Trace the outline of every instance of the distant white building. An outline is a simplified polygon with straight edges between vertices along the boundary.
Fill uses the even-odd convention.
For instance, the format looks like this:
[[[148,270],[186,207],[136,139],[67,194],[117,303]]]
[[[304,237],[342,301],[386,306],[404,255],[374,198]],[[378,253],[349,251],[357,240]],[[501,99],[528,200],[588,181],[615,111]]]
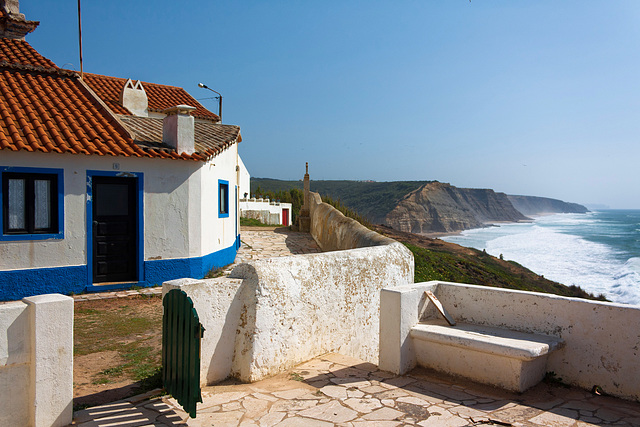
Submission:
[[[289,226],[291,225],[292,217],[292,203],[283,203],[271,201],[270,199],[254,198],[249,199],[241,199],[239,204],[240,208],[240,216],[243,218],[250,218],[260,220],[262,223],[267,224]]]

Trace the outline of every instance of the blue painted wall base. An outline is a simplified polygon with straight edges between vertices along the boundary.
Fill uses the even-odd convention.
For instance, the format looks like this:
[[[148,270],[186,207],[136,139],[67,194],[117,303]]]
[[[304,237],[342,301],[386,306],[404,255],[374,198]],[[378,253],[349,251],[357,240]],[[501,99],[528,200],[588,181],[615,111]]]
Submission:
[[[234,243],[229,247],[202,257],[144,261],[144,280],[139,282],[123,283],[112,285],[99,285],[87,284],[88,271],[86,265],[65,267],[0,271],[0,301],[6,301],[19,300],[25,297],[44,294],[57,293],[68,295],[73,293],[78,294],[84,292],[102,292],[129,288],[133,286],[147,287],[160,286],[164,281],[182,278],[192,278],[199,279],[204,278],[209,271],[233,263],[240,245],[240,236],[238,235]]]
[[[21,270],[0,271],[0,300],[5,301],[19,300],[25,297],[53,293],[59,293],[67,295],[73,293],[81,293],[86,289],[87,271],[86,265],[78,266]]]

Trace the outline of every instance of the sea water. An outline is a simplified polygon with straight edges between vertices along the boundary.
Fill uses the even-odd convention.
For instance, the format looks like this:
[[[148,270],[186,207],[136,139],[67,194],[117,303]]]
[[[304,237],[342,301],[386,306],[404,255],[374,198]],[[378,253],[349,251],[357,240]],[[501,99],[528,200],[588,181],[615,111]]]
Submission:
[[[443,237],[446,241],[486,251],[498,258],[501,254],[505,260],[513,260],[548,279],[567,285],[576,285],[591,293],[605,295],[610,301],[632,304],[640,304],[640,210],[604,210],[580,214],[557,214],[537,217],[532,223],[512,223],[491,227],[464,231],[459,235]]]

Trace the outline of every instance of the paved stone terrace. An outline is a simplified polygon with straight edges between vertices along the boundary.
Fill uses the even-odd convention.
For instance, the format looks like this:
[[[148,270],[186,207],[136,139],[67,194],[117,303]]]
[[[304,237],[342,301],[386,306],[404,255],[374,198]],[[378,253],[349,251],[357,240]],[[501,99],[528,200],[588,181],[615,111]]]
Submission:
[[[375,365],[337,354],[328,354],[302,364],[282,375],[251,384],[234,384],[230,382],[203,389],[203,403],[199,404],[196,418],[191,420],[174,399],[166,396],[142,400],[134,398],[77,412],[74,424],[82,427],[97,426],[169,426],[173,425],[204,426],[315,427],[332,426],[390,426],[475,426],[482,425],[525,426],[586,426],[599,425],[640,426],[640,404],[592,394],[583,390],[542,383],[523,394],[516,394],[477,384],[453,379],[418,369],[405,376],[397,376],[378,370]]]

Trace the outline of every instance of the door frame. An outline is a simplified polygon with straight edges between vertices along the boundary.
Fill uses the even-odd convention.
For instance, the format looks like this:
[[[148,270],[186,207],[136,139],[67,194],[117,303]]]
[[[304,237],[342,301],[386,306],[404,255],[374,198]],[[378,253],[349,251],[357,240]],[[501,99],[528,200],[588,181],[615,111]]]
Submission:
[[[121,283],[116,285],[97,285],[93,283],[93,195],[93,187],[92,182],[94,176],[132,178],[135,180],[135,189],[136,217],[135,221],[136,231],[135,248],[136,260],[136,279],[129,284],[133,285],[144,282],[144,221],[143,202],[144,198],[143,183],[143,173],[135,172],[105,171],[86,170],[86,245],[87,287],[87,291],[106,290],[121,288],[126,284]]]

